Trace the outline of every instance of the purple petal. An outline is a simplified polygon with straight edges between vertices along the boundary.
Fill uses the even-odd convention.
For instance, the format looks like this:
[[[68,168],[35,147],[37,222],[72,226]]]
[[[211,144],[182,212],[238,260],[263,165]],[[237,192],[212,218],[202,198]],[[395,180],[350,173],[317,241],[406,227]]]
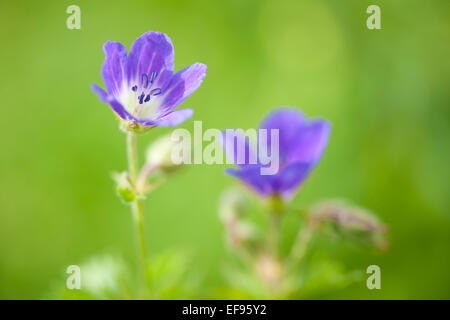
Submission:
[[[292,163],[283,168],[280,173],[276,175],[273,188],[281,195],[285,198],[289,197],[295,192],[298,187],[304,180],[307,176],[311,168],[311,164],[307,163],[295,162],[297,163]]]
[[[128,81],[130,85],[136,84],[140,87],[146,87],[151,78],[153,72],[155,74],[155,79],[152,86],[156,88],[160,88],[164,87],[173,75],[174,67],[174,52],[172,43],[169,37],[162,33],[151,31],[145,33],[137,39],[135,41],[131,47],[128,59],[127,65]]]
[[[230,168],[226,169],[226,173],[241,180],[244,183],[250,187],[260,195],[263,196],[267,196],[274,193],[274,190],[272,184],[273,176],[261,175],[259,166],[251,166],[244,168],[240,169],[236,169]]]
[[[94,92],[98,95],[101,101],[109,104],[113,110],[118,116],[124,120],[129,120],[138,121],[132,115],[128,113],[124,107],[111,95],[108,95],[102,88],[95,84],[92,84],[91,87]]]
[[[232,163],[241,167],[251,164],[255,164],[258,162],[257,155],[254,149],[250,146],[250,142],[247,138],[243,130],[227,129],[222,132],[222,138],[220,142],[224,148],[226,156]]]
[[[103,90],[102,88],[95,84],[91,84],[91,89],[98,95],[99,99],[103,102],[108,103],[108,93]]]
[[[265,118],[260,126],[261,129],[267,129],[267,147],[270,151],[271,141],[270,129],[279,129],[279,141],[280,161],[283,162],[285,161],[285,154],[289,149],[292,140],[297,132],[298,128],[304,125],[306,121],[304,114],[300,111],[296,109],[292,108],[283,108],[272,112]]]
[[[291,141],[287,153],[287,162],[302,162],[311,163],[313,167],[320,159],[327,145],[331,129],[329,121],[317,119],[310,122],[305,125],[298,128],[293,139]]]
[[[126,65],[127,61],[127,51],[125,47],[119,42],[108,41],[104,44],[103,48],[105,55],[105,59],[102,68],[101,73],[108,93],[117,97],[122,87],[125,76]]]
[[[164,99],[160,107],[164,112],[172,110],[180,104],[196,90],[201,84],[206,74],[207,66],[200,63],[196,63],[179,71],[175,74],[167,85],[167,86],[162,89]]]
[[[184,109],[176,110],[167,114],[164,116],[156,120],[151,122],[152,125],[163,127],[176,126],[182,123],[192,117],[193,113],[193,109],[186,108]]]

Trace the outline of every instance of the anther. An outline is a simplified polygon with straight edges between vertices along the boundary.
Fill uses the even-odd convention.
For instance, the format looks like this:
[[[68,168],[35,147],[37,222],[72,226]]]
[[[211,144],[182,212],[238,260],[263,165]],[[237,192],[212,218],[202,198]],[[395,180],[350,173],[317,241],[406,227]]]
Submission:
[[[161,90],[160,88],[157,88],[153,89],[150,93],[150,95],[154,95],[155,96],[161,94]]]
[[[151,74],[151,78],[150,82],[153,83],[154,80],[157,75],[157,72],[153,71]]]
[[[143,102],[143,100],[145,96],[143,92],[142,92],[140,96],[139,97],[139,104],[142,104]]]
[[[148,78],[147,74],[144,73],[142,76],[142,84],[144,88],[147,88],[148,84]],[[145,81],[144,83],[144,79],[145,77]]]

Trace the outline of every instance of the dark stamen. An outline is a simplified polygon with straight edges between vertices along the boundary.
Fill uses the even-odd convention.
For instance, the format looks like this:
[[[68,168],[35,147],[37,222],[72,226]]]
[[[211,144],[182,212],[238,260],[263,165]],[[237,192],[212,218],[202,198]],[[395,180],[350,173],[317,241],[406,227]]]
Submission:
[[[137,85],[136,85],[132,87],[132,91],[135,91],[133,92],[137,91],[137,87],[138,89]]]
[[[144,88],[147,88],[148,84],[148,78],[147,74],[143,74],[142,77],[142,83]],[[145,81],[144,83],[144,79],[145,77]],[[145,82],[145,86],[144,84]]]
[[[153,71],[151,74],[151,78],[150,82],[153,83],[154,80],[157,75],[157,72]]]
[[[150,93],[150,95],[156,96],[157,95],[161,94],[161,89],[159,88],[155,88],[157,89],[153,89]]]
[[[143,102],[143,100],[145,96],[143,92],[142,92],[140,96],[139,97],[139,104],[142,104]]]
[[[150,99],[150,95],[147,95],[144,101],[144,102],[148,102]]]

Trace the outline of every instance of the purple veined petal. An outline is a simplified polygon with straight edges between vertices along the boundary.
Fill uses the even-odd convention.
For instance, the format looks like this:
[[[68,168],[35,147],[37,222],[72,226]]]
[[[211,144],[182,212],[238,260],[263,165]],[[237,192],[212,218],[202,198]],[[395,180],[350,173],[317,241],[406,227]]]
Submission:
[[[255,165],[256,166],[250,166],[245,168],[237,169],[230,168],[226,169],[226,173],[241,180],[245,184],[262,196],[268,196],[274,193],[274,190],[272,184],[273,176],[265,176],[260,174],[260,167]]]
[[[91,84],[91,89],[98,95],[100,100],[103,102],[108,103],[113,110],[121,119],[126,120],[130,120],[137,121],[135,117],[134,117],[129,113],[126,110],[113,96],[105,92],[102,88],[95,84]]]
[[[331,129],[331,125],[328,121],[320,119],[316,119],[298,128],[287,150],[287,160],[290,162],[303,162],[310,163],[314,166],[320,159],[327,145]]]
[[[287,198],[291,197],[297,189],[307,176],[310,171],[312,165],[309,163],[296,162],[289,164],[285,167],[276,175],[273,183],[273,187],[282,197]]]
[[[176,126],[182,123],[192,117],[193,113],[193,110],[188,108],[183,108],[185,109],[176,110],[169,113],[163,116],[156,120],[148,122],[150,124],[162,127]]]
[[[206,76],[207,66],[200,63],[196,63],[177,72],[162,90],[162,96],[163,100],[160,109],[164,112],[172,110],[180,104],[196,90],[201,84],[205,76]]]
[[[102,88],[95,84],[91,84],[91,89],[98,95],[99,99],[103,102],[108,103],[108,93],[103,90]]]
[[[165,34],[152,31],[148,31],[134,41],[131,47],[127,63],[127,77],[129,86],[136,85],[141,89],[148,86],[157,87],[164,87],[173,75],[174,67],[174,51],[172,43],[169,37]],[[150,83],[152,78],[153,73],[154,83]]]
[[[119,93],[122,88],[126,73],[127,55],[127,51],[125,47],[119,42],[108,41],[104,44],[103,48],[105,55],[105,59],[102,68],[101,73],[107,90],[110,95],[117,97]]]
[[[224,149],[226,157],[234,164],[239,166],[244,167],[251,164],[257,164],[258,162],[256,151],[251,144],[251,143],[243,130],[227,129],[222,131],[222,137],[221,141],[219,141]]]
[[[290,143],[295,135],[299,127],[303,126],[306,122],[306,118],[302,112],[294,108],[286,108],[286,107],[274,111],[269,114],[263,121],[260,126],[261,129],[267,129],[267,149],[271,150],[270,149],[271,143],[271,138],[270,129],[279,129],[279,140],[280,162],[285,162],[286,151],[290,148]]]

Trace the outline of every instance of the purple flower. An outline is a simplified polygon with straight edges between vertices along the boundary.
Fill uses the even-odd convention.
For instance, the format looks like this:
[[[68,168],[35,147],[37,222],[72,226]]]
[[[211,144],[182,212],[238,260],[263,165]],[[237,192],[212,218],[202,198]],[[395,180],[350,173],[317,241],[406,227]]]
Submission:
[[[283,108],[274,111],[267,116],[261,124],[260,129],[267,129],[267,143],[266,150],[271,150],[271,141],[270,129],[279,129],[279,171],[272,175],[261,175],[261,169],[262,165],[253,147],[250,143],[246,143],[246,151],[244,164],[240,165],[238,169],[230,168],[226,170],[227,173],[239,179],[263,197],[277,195],[283,198],[290,198],[319,161],[327,144],[331,128],[331,125],[326,120],[318,119],[308,120],[304,114],[298,110],[293,108]],[[232,155],[236,160],[236,143],[228,143],[225,140],[225,150],[228,155]],[[248,162],[251,153],[257,160],[255,164]]]
[[[128,55],[124,46],[120,42],[107,41],[104,45],[105,59],[101,71],[107,92],[95,84],[92,85],[92,90],[97,93],[101,101],[108,103],[124,125],[129,130],[144,131],[149,128],[156,126],[175,126],[180,124],[191,117],[193,113],[192,109],[173,110],[180,104],[200,86],[206,74],[207,66],[198,62],[183,69],[174,74],[174,50],[170,38],[162,33],[149,31],[135,40]]]

